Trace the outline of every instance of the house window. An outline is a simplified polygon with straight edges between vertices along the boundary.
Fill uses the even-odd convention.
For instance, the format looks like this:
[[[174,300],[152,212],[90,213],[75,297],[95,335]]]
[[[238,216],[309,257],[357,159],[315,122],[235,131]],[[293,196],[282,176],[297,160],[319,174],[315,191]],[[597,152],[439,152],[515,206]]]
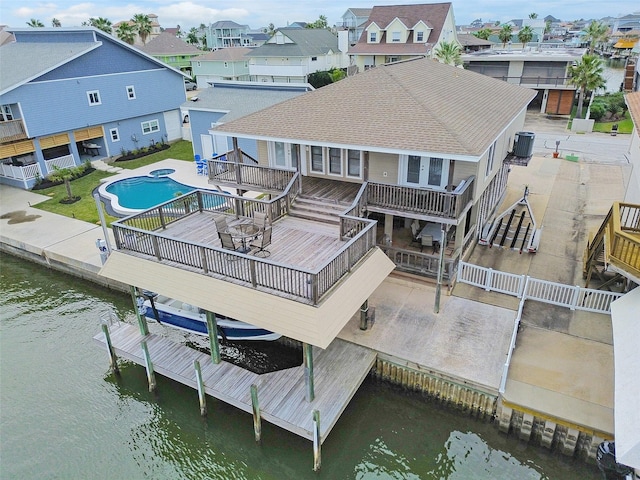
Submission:
[[[312,56],[311,59],[311,61],[317,61],[317,56]]]
[[[10,105],[2,105],[0,111],[0,121],[9,121],[14,119]]]
[[[485,175],[485,178],[489,176],[491,173],[493,169],[494,160],[495,154],[495,142],[494,142],[489,149],[487,159],[487,163]]]
[[[228,62],[225,61],[224,64],[224,68],[228,68]]]
[[[357,150],[353,150],[349,149],[347,152],[347,175],[351,177],[361,177],[361,152]]]
[[[127,95],[128,99],[131,100],[136,98],[134,86],[128,86],[126,87]]]
[[[393,31],[392,34],[392,42],[400,42],[401,38],[401,32],[399,31]]]
[[[176,57],[174,56],[170,56],[169,58],[169,62],[176,62]]]
[[[110,134],[111,141],[113,142],[117,142],[120,140],[118,128],[113,128],[109,130]]]
[[[423,31],[420,31],[416,32],[416,42],[424,42],[424,33]]]
[[[148,134],[159,131],[159,124],[158,119],[154,120],[143,122],[141,124],[143,134]]]
[[[337,148],[329,148],[329,174],[341,175],[342,173],[341,153],[341,149]]]
[[[95,90],[97,91],[86,91],[88,100],[90,106],[96,105],[100,105],[101,103],[99,92],[99,91]]]
[[[377,32],[370,32],[370,34],[369,39],[370,43],[376,43],[377,41]]]
[[[311,146],[311,169],[313,172],[317,172],[324,173],[323,156],[323,148],[319,146]]]
[[[428,184],[434,186],[441,186],[442,182],[443,174],[443,167],[444,159],[440,158],[431,157],[429,163]]]
[[[201,62],[199,61],[196,62],[197,67],[201,67]]]

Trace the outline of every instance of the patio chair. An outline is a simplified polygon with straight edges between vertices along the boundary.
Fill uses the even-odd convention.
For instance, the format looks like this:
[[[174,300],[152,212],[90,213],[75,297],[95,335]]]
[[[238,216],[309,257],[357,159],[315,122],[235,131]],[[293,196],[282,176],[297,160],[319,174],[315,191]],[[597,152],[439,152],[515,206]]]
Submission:
[[[253,224],[259,228],[259,232],[257,236],[254,238],[258,238],[258,236],[264,231],[267,226],[267,214],[263,212],[255,212],[253,216]]]
[[[418,236],[420,229],[419,221],[415,220],[411,223],[412,240],[411,243],[415,243],[420,244],[421,242],[419,237]]]
[[[423,252],[425,246],[426,247],[432,247],[433,251],[432,253],[435,253],[435,247],[432,235],[423,235],[421,238],[421,252]]]
[[[224,232],[220,232],[219,230],[219,237],[221,241],[222,245],[223,248],[235,251],[239,248],[238,247],[235,243],[231,234]]]
[[[254,255],[262,257],[266,257],[270,255],[270,252],[265,248],[271,244],[272,231],[272,227],[266,227],[263,232],[262,236],[252,241],[249,245],[252,249],[257,249],[254,254]]]
[[[214,221],[216,225],[216,228],[218,232],[226,232],[228,227],[226,216],[222,215],[218,215],[214,216]]]

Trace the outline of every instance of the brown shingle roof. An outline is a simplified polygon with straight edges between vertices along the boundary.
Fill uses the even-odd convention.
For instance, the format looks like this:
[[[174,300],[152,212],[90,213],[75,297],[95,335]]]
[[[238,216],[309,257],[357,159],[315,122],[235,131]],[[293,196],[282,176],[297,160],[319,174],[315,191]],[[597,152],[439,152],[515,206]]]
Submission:
[[[360,148],[375,151],[403,151],[477,157],[482,155],[510,122],[521,112],[535,96],[534,91],[459,68],[453,67],[428,59],[417,59],[377,67],[277,105],[220,126],[219,130],[242,137],[279,140],[300,143]]]
[[[150,55],[168,55],[191,54],[197,54],[202,51],[178,38],[174,35],[165,31],[151,40],[147,44],[138,47],[140,50]]]
[[[246,60],[245,54],[249,53],[253,49],[245,47],[228,47],[212,51],[194,58],[191,60],[202,61],[237,61]]]
[[[639,92],[629,93],[625,95],[625,99],[636,130],[637,134],[640,135],[640,90]]]

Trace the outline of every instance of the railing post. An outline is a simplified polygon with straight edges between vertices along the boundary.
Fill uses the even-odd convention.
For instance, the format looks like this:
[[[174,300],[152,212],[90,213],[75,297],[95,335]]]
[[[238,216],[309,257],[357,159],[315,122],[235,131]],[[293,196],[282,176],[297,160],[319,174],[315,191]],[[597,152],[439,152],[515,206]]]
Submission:
[[[493,274],[493,270],[494,269],[490,268],[485,272],[487,272],[485,282],[485,290],[487,291],[491,291],[492,280]]]
[[[524,290],[526,282],[526,278],[527,276],[523,274],[520,278],[520,283],[518,289],[518,294],[517,298],[523,298],[524,294],[525,296],[525,292]]]
[[[252,260],[249,260],[249,266],[251,282],[253,288],[257,288],[257,282],[256,267],[257,263],[254,259],[250,259]]]
[[[162,260],[162,258],[157,237],[155,235],[151,235],[152,244],[154,252],[154,254],[158,260]]]
[[[198,207],[199,212],[202,213],[204,209],[202,194],[202,193],[199,189],[196,194],[197,197]]]
[[[574,287],[570,308],[571,311],[575,310],[579,300],[581,287],[577,285]]]
[[[166,225],[164,215],[163,208],[161,205],[158,209],[159,218],[161,225],[163,229],[166,229]]]

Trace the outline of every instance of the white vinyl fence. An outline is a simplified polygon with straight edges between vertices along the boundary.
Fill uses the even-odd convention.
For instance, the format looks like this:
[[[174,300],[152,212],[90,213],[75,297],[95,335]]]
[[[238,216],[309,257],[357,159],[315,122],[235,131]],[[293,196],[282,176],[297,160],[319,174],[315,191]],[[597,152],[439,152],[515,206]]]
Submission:
[[[47,173],[50,173],[54,171],[54,167],[61,169],[73,167],[75,166],[75,163],[73,155],[66,155],[63,156],[47,160],[45,162],[47,169]]]

